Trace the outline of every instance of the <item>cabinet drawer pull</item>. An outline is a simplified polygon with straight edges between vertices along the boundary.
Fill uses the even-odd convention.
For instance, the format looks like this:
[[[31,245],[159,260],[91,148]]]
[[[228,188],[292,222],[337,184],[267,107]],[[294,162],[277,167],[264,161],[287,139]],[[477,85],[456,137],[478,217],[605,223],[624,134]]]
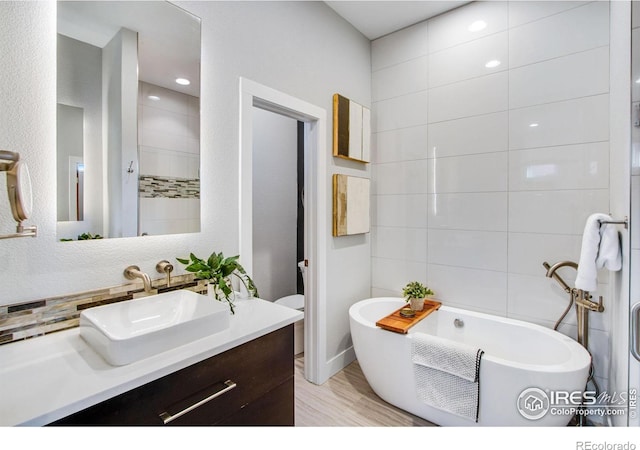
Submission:
[[[228,380],[222,383],[225,387],[188,407],[179,411],[175,413],[171,413],[167,411],[160,413],[159,416],[162,420],[165,425],[197,408],[210,401],[220,396],[233,389],[237,386],[236,383],[230,380]]]

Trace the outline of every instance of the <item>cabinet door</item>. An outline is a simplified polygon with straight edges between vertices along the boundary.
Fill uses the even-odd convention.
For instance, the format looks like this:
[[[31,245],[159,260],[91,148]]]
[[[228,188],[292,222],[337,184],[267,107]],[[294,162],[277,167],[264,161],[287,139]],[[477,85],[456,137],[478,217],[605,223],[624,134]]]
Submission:
[[[52,425],[163,425],[168,420],[168,425],[212,425],[222,422],[269,393],[286,394],[288,398],[270,402],[292,410],[294,401],[293,390],[276,389],[293,378],[293,324],[259,338],[130,391],[57,421]],[[258,424],[268,423],[268,417],[263,422],[258,415],[253,420]],[[291,416],[291,425],[293,425],[293,414],[285,413]]]

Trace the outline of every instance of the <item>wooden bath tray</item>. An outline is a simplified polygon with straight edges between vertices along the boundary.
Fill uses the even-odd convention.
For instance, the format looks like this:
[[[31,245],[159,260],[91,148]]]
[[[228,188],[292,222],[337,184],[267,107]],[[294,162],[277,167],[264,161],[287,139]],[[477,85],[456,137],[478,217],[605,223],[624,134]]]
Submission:
[[[376,322],[376,325],[386,330],[399,333],[406,334],[411,327],[430,314],[440,308],[442,302],[426,299],[424,301],[424,309],[421,311],[416,311],[416,316],[408,318],[400,315],[400,310],[406,307],[406,305],[387,316]]]

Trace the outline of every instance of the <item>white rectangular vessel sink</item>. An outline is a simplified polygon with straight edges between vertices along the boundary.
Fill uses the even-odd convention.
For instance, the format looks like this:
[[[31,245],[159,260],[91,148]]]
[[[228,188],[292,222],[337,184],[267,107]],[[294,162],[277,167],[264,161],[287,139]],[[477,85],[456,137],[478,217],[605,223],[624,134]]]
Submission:
[[[124,365],[193,341],[229,328],[230,311],[227,304],[188,290],[178,290],[156,295],[85,309],[80,316],[80,334],[87,343],[110,364],[117,366]]]

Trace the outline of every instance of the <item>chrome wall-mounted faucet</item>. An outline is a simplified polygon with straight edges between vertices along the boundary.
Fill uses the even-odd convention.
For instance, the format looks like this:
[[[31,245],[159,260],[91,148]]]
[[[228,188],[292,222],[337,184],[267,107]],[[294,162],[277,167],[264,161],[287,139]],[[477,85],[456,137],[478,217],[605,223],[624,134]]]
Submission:
[[[149,277],[146,273],[142,272],[138,266],[132,265],[126,268],[123,273],[125,278],[129,280],[134,280],[138,278],[143,279],[144,288],[145,292],[151,292],[152,288],[151,287],[151,281]]]
[[[167,287],[171,287],[171,273],[174,269],[174,267],[170,262],[166,260],[161,260],[163,261],[158,262],[156,266],[156,270],[157,272],[162,274],[166,274],[167,283]]]

